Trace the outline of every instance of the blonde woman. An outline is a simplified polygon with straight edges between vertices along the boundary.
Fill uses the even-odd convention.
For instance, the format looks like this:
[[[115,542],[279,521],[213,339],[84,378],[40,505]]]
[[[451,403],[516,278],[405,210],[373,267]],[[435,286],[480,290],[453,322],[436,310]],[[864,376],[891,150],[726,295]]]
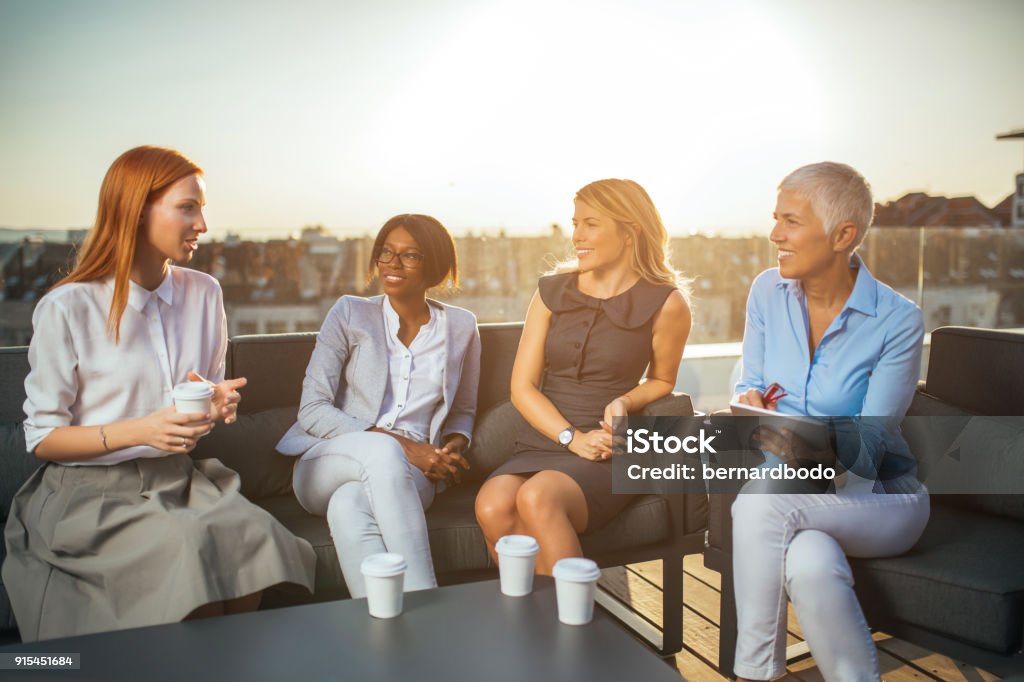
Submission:
[[[610,179],[593,182],[576,192],[572,240],[576,258],[554,273],[541,278],[529,308],[512,375],[511,398],[530,428],[518,436],[515,456],[491,474],[476,498],[476,514],[493,557],[495,541],[509,533],[526,533],[540,541],[536,572],[549,575],[556,560],[582,555],[578,534],[601,527],[629,502],[629,496],[611,494],[612,419],[641,409],[672,391],[692,320],[679,276],[668,263],[668,236],[652,200],[640,185],[630,180]]]

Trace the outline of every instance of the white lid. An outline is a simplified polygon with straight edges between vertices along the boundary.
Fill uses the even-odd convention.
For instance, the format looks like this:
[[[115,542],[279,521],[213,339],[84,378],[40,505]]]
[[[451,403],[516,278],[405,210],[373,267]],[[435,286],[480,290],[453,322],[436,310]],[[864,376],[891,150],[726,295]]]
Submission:
[[[214,392],[213,388],[206,382],[198,381],[188,381],[176,385],[173,390],[173,397],[176,399],[199,399],[211,397]]]
[[[390,577],[402,574],[406,571],[407,567],[406,561],[401,554],[395,553],[379,553],[368,556],[361,562],[361,572],[365,575],[375,577]]]
[[[580,558],[565,558],[557,561],[553,569],[553,575],[556,580],[560,580],[572,582],[591,582],[597,580],[600,576],[601,572],[596,563],[590,559]]]
[[[514,557],[533,556],[539,552],[539,544],[536,539],[531,536],[525,535],[507,535],[500,538],[495,545],[495,551],[499,554]]]

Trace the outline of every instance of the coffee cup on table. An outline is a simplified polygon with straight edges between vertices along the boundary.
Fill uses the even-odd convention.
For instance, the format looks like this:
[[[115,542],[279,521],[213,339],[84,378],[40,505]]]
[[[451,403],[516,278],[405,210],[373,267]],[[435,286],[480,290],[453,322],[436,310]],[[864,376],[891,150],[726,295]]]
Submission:
[[[180,413],[196,413],[209,414],[212,418],[212,398],[214,394],[214,390],[208,383],[200,381],[187,381],[176,385],[173,389],[172,394],[175,410]]]
[[[583,558],[567,558],[557,561],[552,571],[556,582],[556,595],[560,622],[570,625],[582,625],[592,621],[597,579],[601,576],[600,570],[594,561]]]
[[[361,564],[361,572],[364,578],[369,614],[374,617],[384,619],[393,618],[399,615],[403,608],[404,574],[407,568],[407,564],[402,555],[395,553],[378,553],[366,557]]]
[[[536,554],[539,552],[539,544],[533,537],[526,535],[507,535],[500,538],[495,545],[495,550],[499,561],[500,583],[502,594],[515,597],[529,595],[532,590]]]

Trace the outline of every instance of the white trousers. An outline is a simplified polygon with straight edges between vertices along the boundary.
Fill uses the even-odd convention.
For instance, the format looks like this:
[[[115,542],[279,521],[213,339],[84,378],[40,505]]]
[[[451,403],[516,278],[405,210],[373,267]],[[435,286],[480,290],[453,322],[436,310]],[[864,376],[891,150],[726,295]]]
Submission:
[[[293,487],[299,503],[310,514],[326,516],[345,581],[352,596],[360,599],[367,594],[359,564],[369,555],[382,552],[393,552],[403,555],[408,565],[404,580],[405,592],[437,587],[430,550],[424,513],[433,501],[434,485],[422,472],[408,461],[400,444],[391,436],[375,432],[358,432],[343,435],[323,442],[307,451],[296,464],[293,474]]]
[[[907,494],[740,494],[732,506],[733,528],[733,565],[738,624],[738,637],[734,668],[735,675],[750,679],[765,680],[785,674],[787,594],[819,669],[828,682],[880,680],[877,652],[853,588],[853,577],[846,555],[861,558],[892,556],[908,551],[918,540],[930,515],[927,491]]]

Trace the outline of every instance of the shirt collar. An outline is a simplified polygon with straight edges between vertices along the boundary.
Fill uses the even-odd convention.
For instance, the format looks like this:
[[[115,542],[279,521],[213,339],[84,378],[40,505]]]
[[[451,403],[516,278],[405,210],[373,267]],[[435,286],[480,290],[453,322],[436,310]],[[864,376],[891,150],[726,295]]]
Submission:
[[[870,316],[875,316],[877,312],[877,282],[858,254],[854,253],[850,259],[850,267],[858,269],[853,289],[843,309],[852,309]],[[785,288],[798,295],[802,295],[802,288],[799,280],[782,278],[776,284],[776,288]]]
[[[397,339],[400,326],[400,320],[398,314],[391,305],[388,295],[382,296],[382,305],[385,321],[386,331]],[[430,304],[433,302],[428,299],[428,311],[430,314],[430,320],[421,328],[425,331],[434,321],[436,316],[435,306]]]
[[[163,279],[156,289],[152,291],[147,290],[129,279],[128,304],[134,309],[139,312],[143,312],[146,305],[152,298],[158,298],[164,301],[168,305],[173,305],[173,292],[174,288],[172,272],[174,266],[170,266]]]
[[[849,308],[870,316],[875,316],[877,312],[877,283],[873,276],[863,262],[859,255],[855,253],[851,258],[851,268],[858,268],[854,287],[844,307]]]

